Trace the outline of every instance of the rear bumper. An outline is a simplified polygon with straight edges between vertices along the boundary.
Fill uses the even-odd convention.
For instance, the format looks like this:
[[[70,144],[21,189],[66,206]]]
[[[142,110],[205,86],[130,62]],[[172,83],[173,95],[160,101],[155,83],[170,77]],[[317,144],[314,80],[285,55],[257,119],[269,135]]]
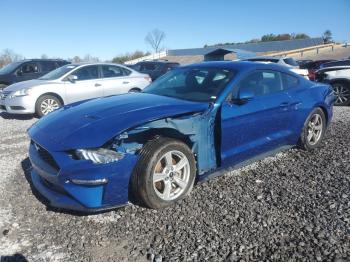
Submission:
[[[8,97],[4,99],[0,99],[0,111],[4,111],[11,114],[31,114],[35,113],[35,101],[33,101],[32,97],[28,96],[21,96],[23,97],[18,97],[10,98]]]

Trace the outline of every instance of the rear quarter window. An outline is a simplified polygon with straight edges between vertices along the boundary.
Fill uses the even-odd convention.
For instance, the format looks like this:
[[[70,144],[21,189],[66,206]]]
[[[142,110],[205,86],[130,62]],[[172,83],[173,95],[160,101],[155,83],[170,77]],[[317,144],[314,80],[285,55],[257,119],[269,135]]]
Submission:
[[[282,73],[282,77],[283,87],[284,90],[288,90],[297,87],[299,83],[299,79],[297,77],[289,75],[289,74]]]

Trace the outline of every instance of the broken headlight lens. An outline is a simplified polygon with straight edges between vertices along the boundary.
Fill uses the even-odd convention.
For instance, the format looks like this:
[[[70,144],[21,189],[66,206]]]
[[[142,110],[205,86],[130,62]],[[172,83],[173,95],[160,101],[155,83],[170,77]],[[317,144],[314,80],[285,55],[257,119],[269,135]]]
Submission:
[[[108,149],[102,148],[98,148],[100,149],[79,149],[75,151],[76,156],[80,159],[83,160],[90,160],[95,164],[106,164],[110,163],[115,162],[122,159],[125,155],[122,153],[118,152]]]

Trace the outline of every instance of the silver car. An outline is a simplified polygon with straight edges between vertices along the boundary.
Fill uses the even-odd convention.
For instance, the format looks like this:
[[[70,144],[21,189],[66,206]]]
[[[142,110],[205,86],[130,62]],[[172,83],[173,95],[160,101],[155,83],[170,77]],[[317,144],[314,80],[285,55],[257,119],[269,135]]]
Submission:
[[[94,64],[69,64],[50,72],[39,79],[26,81],[13,84],[4,89],[0,94],[0,110],[13,114],[36,114],[40,117],[53,111],[64,105],[83,100],[131,92],[135,92],[140,91],[147,86],[151,82],[151,78],[147,75],[139,73],[127,67],[116,64],[96,63]]]

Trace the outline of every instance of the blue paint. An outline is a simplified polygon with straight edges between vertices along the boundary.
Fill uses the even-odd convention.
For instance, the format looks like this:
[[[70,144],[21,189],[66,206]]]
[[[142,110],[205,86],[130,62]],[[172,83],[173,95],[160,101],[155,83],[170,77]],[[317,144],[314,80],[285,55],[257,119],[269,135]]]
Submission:
[[[334,99],[331,89],[328,85],[312,83],[278,65],[246,62],[207,62],[188,66],[196,68],[209,67],[236,70],[236,77],[222,90],[214,103],[193,102],[157,95],[143,93],[137,94],[129,94],[92,100],[67,106],[39,120],[28,132],[33,141],[48,152],[59,168],[43,160],[34,144],[30,145],[29,154],[33,169],[32,177],[34,186],[55,206],[78,210],[94,211],[127,204],[129,197],[129,183],[135,165],[139,158],[139,150],[145,142],[150,139],[149,134],[163,135],[182,140],[191,148],[196,158],[198,180],[204,179],[214,172],[232,166],[237,166],[280,149],[293,146],[297,143],[306,118],[315,107],[321,107],[325,112],[329,123],[333,114],[332,108]],[[244,103],[233,103],[239,94],[237,86],[240,81],[253,71],[262,69],[275,70],[298,78],[299,84],[295,88],[268,95],[254,97]],[[86,160],[76,160],[72,154],[75,149],[96,148],[104,146],[125,153],[124,158],[116,162],[98,165]],[[107,179],[107,184],[94,186],[88,185],[79,185],[72,183],[72,179],[87,180]],[[246,94],[247,99],[251,96]]]

